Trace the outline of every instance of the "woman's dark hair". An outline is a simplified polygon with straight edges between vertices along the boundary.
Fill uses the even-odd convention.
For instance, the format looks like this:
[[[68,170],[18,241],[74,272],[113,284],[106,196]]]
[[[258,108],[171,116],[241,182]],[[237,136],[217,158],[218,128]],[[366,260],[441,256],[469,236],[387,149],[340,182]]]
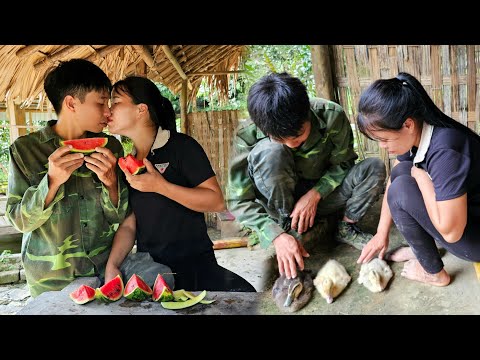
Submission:
[[[293,77],[287,73],[272,73],[261,78],[250,88],[247,100],[247,104],[249,114],[252,120],[264,134],[279,139],[298,136],[305,122],[309,120],[310,102],[305,85],[297,78]]]
[[[400,129],[407,118],[413,118],[420,126],[425,122],[436,127],[453,128],[458,129],[468,134],[473,134],[479,141],[480,138],[474,131],[448,116],[439,109],[431,99],[422,85],[415,77],[405,72],[400,72],[395,78],[387,79],[380,79],[371,84],[362,94],[359,101],[357,122],[359,130],[368,138],[372,139],[372,131],[378,130],[391,131],[396,131]]]
[[[64,98],[68,95],[79,98],[82,103],[84,102],[87,94],[92,91],[96,91],[100,92],[105,91],[109,93],[112,87],[110,80],[103,70],[93,63],[84,59],[72,59],[67,61],[61,61],[58,66],[50,69],[44,81],[44,90],[49,100],[52,104],[57,115],[60,114],[62,105]]]
[[[131,98],[134,104],[146,104],[151,118],[157,128],[160,127],[163,129],[176,132],[176,118],[172,103],[168,99],[163,96],[157,86],[150,80],[144,77],[136,76],[129,76],[124,79],[117,82],[113,85],[113,91],[118,92],[123,92]]]

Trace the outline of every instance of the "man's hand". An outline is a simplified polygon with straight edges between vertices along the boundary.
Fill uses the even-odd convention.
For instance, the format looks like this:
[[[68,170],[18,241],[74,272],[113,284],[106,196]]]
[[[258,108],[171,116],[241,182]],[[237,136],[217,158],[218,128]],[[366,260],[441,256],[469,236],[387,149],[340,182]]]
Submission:
[[[387,251],[389,243],[389,234],[387,233],[385,234],[377,232],[367,244],[363,248],[360,256],[357,261],[357,265],[358,264],[368,263],[378,252],[378,258],[383,259],[386,251]]]
[[[118,267],[108,264],[107,265],[105,271],[105,283],[109,282],[110,281],[118,275],[120,275],[121,278],[122,276],[122,275]]]
[[[84,155],[81,153],[69,153],[73,146],[67,145],[59,148],[52,153],[48,158],[48,175],[49,183],[53,188],[57,188],[68,180],[72,173],[77,169],[81,167],[84,161]]]
[[[304,264],[303,257],[309,257],[309,255],[301,244],[292,236],[287,233],[283,233],[274,239],[273,243],[275,247],[277,259],[280,275],[285,274],[288,279],[297,277],[297,270],[296,272],[297,264],[301,271],[304,269]]]
[[[311,189],[297,201],[292,212],[290,216],[292,218],[291,227],[296,230],[300,234],[306,231],[314,225],[314,222],[318,204],[321,199],[321,195],[315,189]]]
[[[117,183],[117,176],[115,171],[116,167],[117,160],[109,148],[99,147],[95,148],[95,152],[85,157],[86,167],[94,172],[98,177],[101,182],[108,188],[115,186]]]

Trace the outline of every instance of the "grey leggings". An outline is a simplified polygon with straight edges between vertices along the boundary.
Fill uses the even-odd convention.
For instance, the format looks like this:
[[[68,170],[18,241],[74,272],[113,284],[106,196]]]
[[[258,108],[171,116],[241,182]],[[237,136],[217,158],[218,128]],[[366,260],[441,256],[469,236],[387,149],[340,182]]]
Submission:
[[[434,274],[440,272],[444,266],[438,251],[435,241],[454,255],[464,260],[478,262],[480,261],[480,224],[479,219],[468,218],[465,230],[460,240],[454,243],[447,243],[436,229],[432,223],[427,212],[422,195],[416,181],[411,175],[412,161],[403,161],[393,168],[391,175],[391,184],[388,191],[387,201],[395,224],[410,246],[419,262],[427,273]]]

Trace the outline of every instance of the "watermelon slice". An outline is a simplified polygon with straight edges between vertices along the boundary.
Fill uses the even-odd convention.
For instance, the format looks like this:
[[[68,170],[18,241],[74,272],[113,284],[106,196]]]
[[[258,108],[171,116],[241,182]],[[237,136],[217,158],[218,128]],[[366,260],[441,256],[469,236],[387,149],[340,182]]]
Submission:
[[[173,301],[174,297],[173,292],[168,285],[161,275],[162,274],[158,274],[153,287],[153,292],[152,297],[154,301],[158,301],[162,302]]]
[[[64,140],[60,141],[61,146],[68,145],[72,146],[71,152],[79,152],[88,154],[94,152],[96,147],[104,147],[108,142],[108,138],[104,137],[100,137],[96,138],[84,138],[80,139]]]
[[[113,302],[118,300],[122,297],[124,288],[123,282],[121,277],[118,274],[117,276],[101,287],[95,290],[95,297],[105,302]]]
[[[136,175],[142,172],[145,168],[143,161],[136,158],[131,154],[129,154],[125,157],[122,157],[118,159],[118,163],[121,169],[125,170],[125,169],[129,171],[132,175]]]
[[[75,303],[80,304],[85,304],[95,299],[95,295],[96,293],[95,289],[87,285],[81,285],[78,289],[70,293],[69,296]]]
[[[153,292],[151,288],[147,285],[141,277],[135,274],[133,274],[128,281],[125,286],[124,293],[124,297],[134,301],[142,301],[146,299],[151,296]]]

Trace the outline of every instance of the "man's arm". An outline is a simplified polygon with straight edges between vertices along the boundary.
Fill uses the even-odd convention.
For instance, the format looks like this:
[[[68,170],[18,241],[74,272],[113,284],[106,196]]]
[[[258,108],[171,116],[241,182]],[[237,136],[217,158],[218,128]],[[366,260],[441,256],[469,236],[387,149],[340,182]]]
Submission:
[[[24,233],[34,231],[45,223],[50,217],[56,203],[63,199],[64,195],[64,184],[59,185],[54,198],[45,206],[47,197],[51,192],[49,188],[49,176],[47,172],[38,185],[32,187],[29,182],[22,159],[19,157],[14,145],[10,146],[10,156],[8,182],[8,192],[6,214],[7,218],[14,227],[19,231]]]
[[[335,111],[328,112],[328,116],[335,117],[331,120],[333,125],[327,130],[327,136],[330,137],[334,147],[329,158],[330,166],[314,187],[314,189],[320,193],[322,199],[326,197],[332,192],[341,184],[348,172],[354,164],[355,159],[358,157],[353,148],[353,135],[350,123],[344,111],[335,110]]]

